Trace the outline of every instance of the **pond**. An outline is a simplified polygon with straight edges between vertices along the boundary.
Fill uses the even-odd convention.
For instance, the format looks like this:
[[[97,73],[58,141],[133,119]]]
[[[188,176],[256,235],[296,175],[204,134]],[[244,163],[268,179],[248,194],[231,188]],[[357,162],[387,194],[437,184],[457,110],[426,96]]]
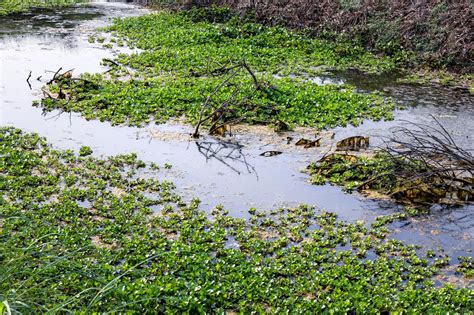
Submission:
[[[91,146],[95,155],[111,155],[136,152],[139,158],[162,165],[169,162],[171,169],[163,171],[163,176],[176,184],[178,191],[188,199],[196,197],[202,200],[201,208],[208,210],[221,203],[234,216],[247,217],[250,206],[265,210],[281,206],[294,206],[300,204],[314,205],[317,209],[335,212],[341,219],[373,221],[376,216],[400,210],[397,205],[368,199],[356,193],[348,194],[334,186],[313,186],[308,181],[308,175],[302,172],[308,164],[322,156],[327,148],[302,149],[286,145],[287,137],[302,137],[298,131],[272,135],[256,130],[239,133],[224,139],[205,137],[196,141],[191,139],[192,128],[175,123],[160,125],[151,124],[142,128],[113,126],[106,122],[88,121],[75,114],[52,112],[44,116],[41,109],[32,106],[32,102],[42,96],[41,88],[59,68],[66,70],[73,69],[74,75],[84,72],[100,72],[107,69],[100,65],[101,58],[110,58],[119,52],[103,48],[99,43],[89,43],[88,39],[95,29],[109,24],[113,18],[142,15],[149,11],[126,1],[91,1],[91,4],[51,10],[36,10],[26,13],[0,18],[0,125],[14,126],[28,132],[38,132],[57,148],[78,150],[81,145]],[[463,147],[471,150],[474,131],[474,97],[467,92],[430,86],[412,86],[397,84],[394,77],[382,77],[363,75],[356,72],[332,73],[326,77],[314,78],[314,83],[346,82],[361,90],[381,89],[409,108],[395,112],[395,120],[388,122],[365,122],[359,127],[337,128],[326,133],[334,132],[336,140],[357,134],[371,136],[373,146],[381,143],[381,138],[390,134],[390,128],[401,124],[404,120],[429,123],[433,121],[432,115],[441,121]],[[472,255],[474,230],[474,205],[455,208],[435,208],[429,216],[411,220],[395,227],[394,237],[430,248],[444,247],[449,256]],[[259,154],[272,149],[282,149],[283,155],[264,157]],[[128,48],[121,52],[131,52]]]

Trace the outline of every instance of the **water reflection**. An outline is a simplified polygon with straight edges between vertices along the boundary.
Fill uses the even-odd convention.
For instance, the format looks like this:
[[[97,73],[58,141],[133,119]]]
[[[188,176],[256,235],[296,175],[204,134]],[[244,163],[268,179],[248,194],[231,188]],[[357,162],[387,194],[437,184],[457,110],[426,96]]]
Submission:
[[[258,181],[258,175],[254,166],[253,166],[248,162],[246,157],[242,150],[244,146],[239,144],[225,141],[196,141],[195,143],[199,152],[204,156],[207,162],[213,159],[218,161],[240,176],[243,170],[237,166],[242,165],[245,171],[250,174],[255,174]]]
[[[363,91],[383,90],[386,95],[392,97],[398,104],[408,107],[404,110],[397,110],[394,114],[395,120],[381,123],[366,120],[360,127],[336,128],[337,139],[343,138],[357,134],[371,135],[371,144],[381,144],[381,138],[391,135],[390,128],[398,127],[405,121],[431,125],[434,121],[432,115],[451,133],[457,144],[467,150],[473,150],[474,118],[474,96],[468,91],[438,86],[426,86],[401,84],[395,83],[399,75],[371,75],[363,74],[357,71],[345,71],[334,74],[339,78]]]
[[[0,37],[15,35],[30,35],[39,32],[51,35],[67,33],[67,30],[75,27],[81,22],[104,16],[104,13],[89,7],[77,7],[75,8],[64,8],[60,10],[56,9],[33,9],[30,11],[23,13],[5,16],[0,16]]]
[[[393,236],[401,240],[417,245],[422,245],[429,244],[435,249],[437,248],[445,250],[451,257],[456,258],[459,256],[472,256],[474,248],[474,205],[469,205],[464,207],[446,207],[436,206],[432,208],[429,216],[420,217],[414,220],[409,221],[408,224],[401,222],[396,224]]]

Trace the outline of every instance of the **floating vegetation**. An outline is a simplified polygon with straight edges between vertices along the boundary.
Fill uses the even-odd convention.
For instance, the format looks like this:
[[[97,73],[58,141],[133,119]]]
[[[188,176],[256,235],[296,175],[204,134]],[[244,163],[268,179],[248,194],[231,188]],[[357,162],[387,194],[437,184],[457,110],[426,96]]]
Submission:
[[[27,10],[31,8],[43,8],[72,5],[76,3],[87,2],[84,0],[26,0],[0,0],[0,16],[13,13],[22,12]]]
[[[419,164],[412,164],[402,158],[395,159],[383,153],[379,153],[373,157],[356,156],[348,154],[332,154],[309,166],[312,184],[322,184],[329,182],[333,184],[342,185],[348,190],[369,191],[376,191],[384,195],[389,196],[399,201],[422,205],[429,205],[437,203],[446,204],[473,202],[472,182],[464,178],[460,184],[447,178],[438,177],[434,172],[433,168],[426,168]],[[423,176],[429,172],[430,177]]]
[[[187,13],[177,14],[161,12],[160,13],[114,21],[113,25],[106,29],[112,36],[111,44],[122,42],[141,50],[129,55],[121,54],[113,60],[105,59],[103,63],[110,68],[105,74],[84,74],[79,78],[66,79],[59,77],[53,81],[40,105],[47,111],[58,109],[68,112],[80,112],[84,118],[138,126],[151,122],[162,123],[174,118],[184,117],[187,122],[197,125],[197,132],[203,122],[215,134],[225,134],[228,124],[239,122],[250,124],[274,125],[276,130],[289,129],[292,125],[307,126],[322,128],[360,124],[364,119],[392,119],[393,102],[378,93],[357,93],[354,87],[347,85],[318,85],[307,78],[319,75],[323,66],[338,69],[356,68],[362,70],[380,72],[393,69],[394,65],[390,58],[376,57],[360,47],[314,39],[303,34],[280,27],[270,27],[228,18],[213,23],[206,21],[194,22],[196,18]]]
[[[396,178],[394,174],[394,165],[384,156],[380,154],[370,158],[362,156],[358,156],[347,154],[332,154],[325,157],[319,161],[310,165],[309,168],[311,176],[311,182],[314,184],[324,184],[328,181],[333,184],[342,185],[348,190],[370,189],[381,191],[386,194],[390,194],[396,186]]]
[[[357,156],[349,154],[330,154],[319,161],[309,166],[312,182],[316,184],[322,184],[328,181],[334,184],[343,185],[349,190],[374,190],[394,198],[400,201],[423,205],[429,205],[437,203],[446,204],[462,204],[474,201],[474,158],[470,152],[458,147],[447,131],[436,121],[435,127],[421,124],[411,124],[411,128],[400,127],[394,131],[394,135],[390,140],[390,146],[372,157]],[[347,140],[361,140],[368,145],[368,138],[360,137],[352,137],[338,143],[338,151],[342,148],[357,149],[352,145],[348,145]]]
[[[456,269],[457,272],[464,275],[465,277],[469,278],[473,278],[474,276],[474,261],[472,257],[468,257],[466,257],[462,256],[457,258],[460,262],[457,268]]]
[[[87,156],[92,154],[93,152],[93,151],[90,147],[86,146],[82,146],[79,151],[79,155],[82,156]]]
[[[202,313],[206,312],[317,313],[328,311],[345,313],[414,312],[468,312],[473,309],[472,288],[455,289],[451,284],[436,288],[431,280],[446,264],[446,257],[431,251],[425,255],[417,252],[416,247],[387,238],[389,222],[406,218],[403,214],[381,217],[369,228],[362,222],[348,223],[339,221],[333,213],[318,213],[306,206],[272,211],[269,215],[252,208],[250,220],[229,217],[223,207],[216,207],[208,216],[198,209],[198,199],[186,204],[173,190],[173,184],[162,179],[156,164],[149,168],[133,154],[100,159],[52,149],[44,139],[35,134],[26,134],[15,128],[3,127],[0,132],[0,299],[3,311],[6,307],[13,312],[130,312],[137,311]]]
[[[442,71],[443,70],[436,71],[424,69],[408,75],[404,77],[397,80],[397,82],[401,83],[412,84],[436,84],[444,86],[448,86],[467,90],[471,93],[474,93],[474,74],[470,73],[462,74],[458,74],[450,72]]]

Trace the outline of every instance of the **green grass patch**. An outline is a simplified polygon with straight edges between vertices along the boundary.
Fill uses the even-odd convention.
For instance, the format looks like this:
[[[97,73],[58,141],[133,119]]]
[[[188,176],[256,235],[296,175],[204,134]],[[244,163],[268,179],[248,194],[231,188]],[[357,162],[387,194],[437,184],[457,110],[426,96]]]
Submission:
[[[397,186],[397,182],[395,169],[395,165],[392,161],[382,154],[377,155],[373,157],[358,157],[350,155],[338,154],[334,154],[317,163],[312,163],[309,167],[312,184],[322,184],[329,183],[344,186],[346,190],[351,190],[355,188],[365,188],[380,191],[385,194],[390,194]],[[374,181],[366,182],[374,177]]]
[[[381,72],[393,70],[396,66],[394,61],[388,57],[380,57],[366,51],[362,46],[349,42],[339,41],[339,42],[316,39],[302,32],[276,26],[272,27],[246,21],[234,16],[224,8],[199,9],[198,10],[184,11],[178,14],[164,12],[119,20],[106,30],[126,40],[131,46],[146,50],[148,53],[141,55],[134,55],[125,59],[132,63],[136,61],[146,69],[148,65],[137,57],[148,57],[154,67],[158,63],[156,70],[189,71],[190,66],[196,70],[214,65],[225,64],[233,60],[246,59],[249,65],[256,71],[284,74],[312,71],[311,68],[323,65],[339,69],[356,68],[364,71]],[[174,57],[163,60],[165,56]]]
[[[23,312],[122,312],[199,313],[210,312],[223,313],[227,311],[269,313],[378,312],[468,312],[473,308],[472,289],[456,289],[451,286],[435,287],[430,279],[446,264],[446,257],[432,252],[423,256],[412,246],[387,238],[389,222],[405,218],[399,215],[379,219],[369,228],[363,222],[349,223],[340,221],[331,213],[316,214],[313,209],[305,206],[289,209],[278,209],[268,214],[255,210],[248,221],[230,217],[224,209],[217,207],[208,215],[199,210],[197,199],[185,204],[173,190],[173,184],[164,180],[157,167],[149,168],[133,154],[102,159],[52,149],[44,139],[35,134],[26,134],[17,129],[3,127],[0,132],[0,298],[2,311]]]
[[[268,79],[276,88],[255,91],[251,78],[244,73],[233,79],[230,86],[226,86],[213,96],[213,103],[221,104],[233,97],[226,113],[228,120],[243,118],[243,122],[251,124],[269,124],[279,121],[302,126],[310,126],[322,128],[360,124],[366,117],[376,120],[393,118],[390,111],[395,107],[393,103],[376,94],[360,94],[353,92],[351,87],[330,85],[321,86],[298,79]],[[70,95],[71,99],[44,99],[40,105],[48,111],[59,108],[67,112],[72,111],[79,112],[87,119],[99,119],[103,121],[110,121],[114,124],[125,124],[139,126],[152,121],[163,123],[172,118],[185,117],[187,122],[194,123],[198,120],[201,105],[220,83],[223,79],[214,77],[195,78],[186,76],[181,78],[171,75],[149,78],[144,80],[134,79],[125,81],[104,79],[101,75],[84,75],[83,78],[89,81],[64,82],[54,88]],[[205,112],[209,115],[209,109]]]

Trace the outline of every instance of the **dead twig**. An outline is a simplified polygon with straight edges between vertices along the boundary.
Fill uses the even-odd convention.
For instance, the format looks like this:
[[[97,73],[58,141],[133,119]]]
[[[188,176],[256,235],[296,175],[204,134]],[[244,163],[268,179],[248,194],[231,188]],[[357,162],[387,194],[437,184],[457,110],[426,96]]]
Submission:
[[[199,129],[202,124],[205,120],[203,120],[203,116],[206,109],[209,105],[209,103],[214,95],[226,84],[236,75],[238,71],[237,70],[233,72],[223,80],[222,81],[214,90],[211,94],[209,94],[205,101],[201,106],[201,108],[199,118],[194,132],[192,136],[195,138],[199,138]],[[207,120],[211,118],[213,114],[206,116],[206,120]]]
[[[236,103],[235,99],[239,89],[235,89],[230,98],[223,102],[212,110],[210,114],[204,116],[205,112],[211,105],[212,99],[223,87],[228,86],[231,80],[243,69],[249,74],[252,79],[253,84],[256,91],[261,90],[262,86],[257,79],[254,73],[244,60],[235,65],[227,67],[226,65],[212,71],[211,74],[216,75],[226,75],[226,76],[207,97],[201,106],[198,120],[192,137],[197,138],[199,137],[199,132],[201,125],[212,118],[213,123],[210,129],[211,133],[212,133],[230,123],[225,116],[233,109],[229,108]],[[241,121],[242,119],[237,118],[233,121]],[[242,104],[246,101],[244,100],[241,104]]]
[[[28,85],[30,90],[32,90],[32,87],[30,81],[29,81],[32,75],[32,71],[30,69],[29,74],[26,80],[26,81]]]
[[[435,202],[441,196],[453,191],[467,200],[472,200],[474,193],[473,189],[474,177],[474,158],[470,151],[461,148],[446,129],[436,118],[432,117],[436,124],[430,125],[407,122],[408,127],[399,127],[394,130],[393,136],[388,139],[387,146],[384,150],[393,165],[398,188],[393,194],[408,191],[415,191],[422,186],[432,192],[423,191],[426,194],[432,194]]]
[[[47,82],[47,85],[51,85],[54,81],[55,82],[57,76],[62,69],[62,67],[60,67],[54,74],[52,78],[52,79]]]
[[[113,60],[106,58],[105,59],[104,57],[103,62],[107,62],[117,67],[124,69],[131,78],[132,76],[132,75],[128,68],[123,65],[120,64]],[[111,71],[111,69],[110,69],[105,72],[107,73]]]

